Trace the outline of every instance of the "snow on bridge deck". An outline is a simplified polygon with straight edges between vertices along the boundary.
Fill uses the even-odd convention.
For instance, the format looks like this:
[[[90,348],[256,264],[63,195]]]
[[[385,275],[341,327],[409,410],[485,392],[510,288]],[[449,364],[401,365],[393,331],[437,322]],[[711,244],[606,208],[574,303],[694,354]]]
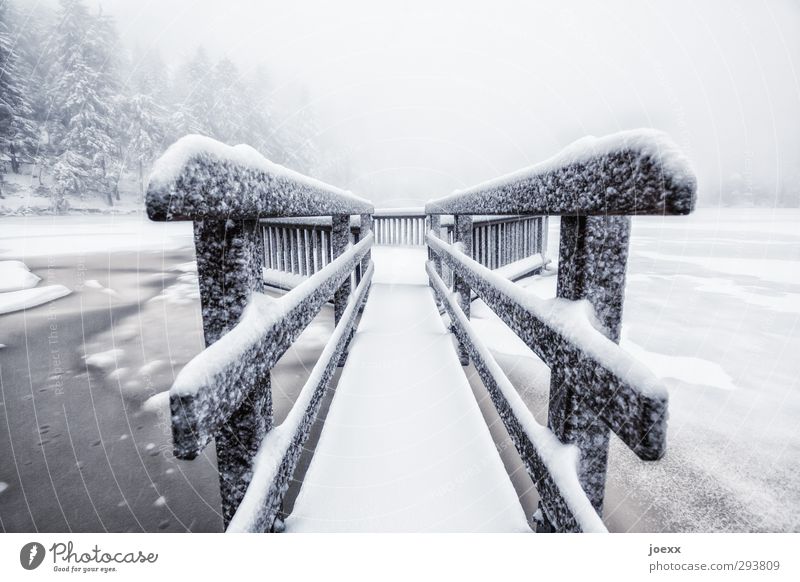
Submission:
[[[287,531],[529,531],[525,516],[457,357],[452,337],[440,319],[424,268],[426,249],[373,247],[375,270],[373,285],[310,466],[294,508],[286,523]]]

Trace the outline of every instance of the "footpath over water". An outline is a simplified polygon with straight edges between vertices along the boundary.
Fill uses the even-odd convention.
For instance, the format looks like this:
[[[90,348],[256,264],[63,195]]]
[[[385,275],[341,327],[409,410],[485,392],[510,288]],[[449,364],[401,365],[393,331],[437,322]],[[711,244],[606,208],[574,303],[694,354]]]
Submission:
[[[530,531],[524,515],[454,349],[452,337],[439,316],[424,268],[427,253],[421,248],[374,247],[372,252],[375,268],[374,282],[312,461],[293,510],[286,523],[287,531]]]

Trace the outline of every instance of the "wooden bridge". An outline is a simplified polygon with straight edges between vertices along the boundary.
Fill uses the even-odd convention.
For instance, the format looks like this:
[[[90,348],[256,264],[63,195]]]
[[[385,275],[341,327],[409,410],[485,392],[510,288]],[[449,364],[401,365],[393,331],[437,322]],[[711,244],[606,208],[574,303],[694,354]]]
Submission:
[[[696,181],[684,158],[664,135],[650,130],[582,140],[546,162],[428,203],[424,209],[375,210],[369,201],[271,163],[246,146],[229,147],[194,135],[175,143],[158,162],[150,182],[147,205],[151,220],[193,220],[206,348],[180,372],[170,392],[175,456],[192,460],[213,440],[216,444],[224,524],[229,531],[493,531],[587,532],[606,531],[601,519],[610,432],[614,432],[640,458],[654,462],[665,453],[668,394],[653,375],[618,347],[631,215],[685,215],[694,208]],[[470,302],[478,296],[552,369],[547,427],[538,423],[469,322]],[[270,370],[328,301],[333,301],[336,328],[283,424],[273,427]],[[473,363],[541,499],[535,516],[524,514],[462,368]],[[561,216],[557,299],[542,300],[512,282],[547,266],[547,216]],[[344,367],[308,470],[301,476],[294,473],[330,381],[339,365]],[[291,479],[303,480],[291,514],[283,509]],[[288,290],[277,300],[262,293],[266,284]]]

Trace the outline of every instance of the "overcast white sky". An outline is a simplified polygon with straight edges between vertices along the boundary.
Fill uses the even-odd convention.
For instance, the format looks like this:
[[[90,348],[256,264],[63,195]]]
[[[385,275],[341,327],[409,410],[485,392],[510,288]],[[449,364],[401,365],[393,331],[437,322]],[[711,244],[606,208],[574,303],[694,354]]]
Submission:
[[[800,180],[800,1],[538,1],[426,1],[398,2],[207,0],[90,0],[115,15],[126,43],[159,46],[166,61],[175,62],[202,43],[216,57],[226,54],[245,67],[263,60],[274,73],[276,86],[305,84],[320,121],[321,139],[348,148],[354,164],[354,177],[347,187],[384,205],[416,203],[547,158],[576,138],[644,126],[667,130],[689,155],[697,170],[705,203],[715,202],[721,180],[737,171],[772,196],[780,179]]]

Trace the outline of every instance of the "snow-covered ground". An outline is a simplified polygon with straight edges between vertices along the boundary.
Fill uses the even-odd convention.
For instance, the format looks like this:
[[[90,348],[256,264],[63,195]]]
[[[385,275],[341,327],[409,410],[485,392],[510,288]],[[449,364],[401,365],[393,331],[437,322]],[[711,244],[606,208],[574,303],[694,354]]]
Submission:
[[[44,188],[39,185],[38,174],[34,176],[29,165],[24,165],[20,174],[9,173],[3,174],[2,193],[0,200],[0,216],[30,216],[51,213],[51,201],[48,188],[52,186],[52,178],[47,174],[43,180]],[[68,197],[67,201],[69,205],[68,214],[128,214],[143,213],[144,209],[143,197],[139,190],[138,181],[132,175],[126,175],[120,183],[120,200],[115,199],[112,207],[100,194],[90,195],[82,199],[77,197]]]
[[[96,217],[0,218],[0,261],[23,261],[32,277],[13,267],[21,285],[64,285],[73,293],[50,303],[0,317],[0,382],[5,429],[0,432],[0,512],[3,529],[10,531],[218,530],[221,526],[213,450],[194,462],[179,462],[170,456],[170,434],[163,395],[182,366],[203,347],[189,224],[154,224],[135,216]],[[659,463],[641,463],[616,440],[612,444],[605,517],[611,531],[747,531],[800,529],[800,429],[800,362],[795,354],[800,353],[800,210],[742,210],[702,210],[687,218],[635,218],[625,308],[623,346],[665,380],[671,395],[668,453]],[[473,322],[539,421],[545,420],[548,370],[478,302],[473,304]],[[285,415],[332,330],[331,310],[327,306],[276,368],[273,381],[277,422]],[[491,427],[520,496],[531,500],[496,423]],[[520,282],[545,296],[554,292],[554,276]],[[551,256],[558,239],[550,238]]]

